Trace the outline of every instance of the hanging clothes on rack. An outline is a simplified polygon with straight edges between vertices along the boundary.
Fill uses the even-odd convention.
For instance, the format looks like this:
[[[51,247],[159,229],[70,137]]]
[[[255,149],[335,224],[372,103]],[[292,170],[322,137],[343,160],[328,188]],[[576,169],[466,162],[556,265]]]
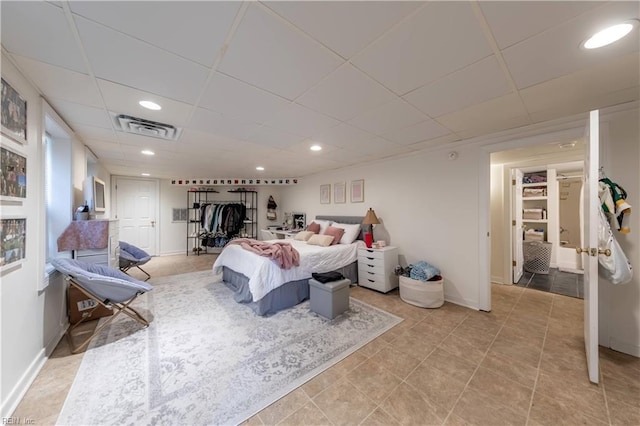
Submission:
[[[243,221],[246,214],[246,208],[244,204],[236,202],[205,204],[201,206],[201,223],[202,231],[200,236],[202,240],[202,245],[210,247],[223,247],[233,238],[237,237],[243,226]]]

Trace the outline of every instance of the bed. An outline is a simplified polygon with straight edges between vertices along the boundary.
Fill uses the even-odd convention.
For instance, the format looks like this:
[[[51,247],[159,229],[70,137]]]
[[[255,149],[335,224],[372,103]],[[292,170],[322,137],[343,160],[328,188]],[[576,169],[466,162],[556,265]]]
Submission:
[[[327,247],[312,246],[303,241],[287,240],[300,252],[300,266],[285,270],[281,269],[269,258],[263,257],[243,249],[239,246],[228,246],[218,257],[213,266],[214,275],[235,293],[234,297],[237,302],[248,305],[257,315],[266,316],[296,305],[309,298],[309,280],[313,272],[321,272],[338,271],[354,283],[358,282],[357,271],[357,249],[364,246],[363,233],[362,229],[353,244],[339,244]],[[316,220],[327,220],[347,224],[361,224],[364,217],[344,216],[316,216]]]

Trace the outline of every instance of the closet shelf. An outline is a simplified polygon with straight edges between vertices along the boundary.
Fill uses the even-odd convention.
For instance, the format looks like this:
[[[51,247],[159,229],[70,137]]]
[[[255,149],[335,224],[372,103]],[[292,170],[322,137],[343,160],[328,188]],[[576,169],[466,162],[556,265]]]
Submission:
[[[549,221],[546,219],[523,219],[522,222],[525,223],[546,223]]]

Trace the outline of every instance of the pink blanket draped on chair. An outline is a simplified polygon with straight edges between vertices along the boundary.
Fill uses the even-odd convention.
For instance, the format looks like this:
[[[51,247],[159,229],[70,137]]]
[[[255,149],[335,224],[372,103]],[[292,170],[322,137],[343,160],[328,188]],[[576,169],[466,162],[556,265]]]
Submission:
[[[289,244],[284,242],[271,242],[271,243],[245,238],[240,238],[229,241],[228,245],[235,244],[239,245],[244,249],[265,257],[268,257],[274,259],[281,269],[289,269],[295,266],[299,266],[299,262],[300,256],[298,251]]]

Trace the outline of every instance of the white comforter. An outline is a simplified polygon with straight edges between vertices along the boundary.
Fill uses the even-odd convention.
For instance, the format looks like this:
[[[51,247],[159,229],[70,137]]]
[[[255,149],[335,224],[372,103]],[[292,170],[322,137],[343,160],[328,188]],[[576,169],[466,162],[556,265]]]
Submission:
[[[300,254],[300,266],[285,270],[280,268],[272,259],[255,254],[244,249],[238,245],[227,246],[217,258],[213,266],[213,272],[218,280],[222,281],[222,267],[225,266],[248,277],[250,290],[254,301],[258,301],[272,290],[287,282],[310,278],[313,272],[329,272],[351,264],[357,259],[357,248],[366,246],[360,239],[349,245],[341,244],[325,247],[310,245],[303,241],[288,240]],[[283,240],[273,240],[281,242]]]

